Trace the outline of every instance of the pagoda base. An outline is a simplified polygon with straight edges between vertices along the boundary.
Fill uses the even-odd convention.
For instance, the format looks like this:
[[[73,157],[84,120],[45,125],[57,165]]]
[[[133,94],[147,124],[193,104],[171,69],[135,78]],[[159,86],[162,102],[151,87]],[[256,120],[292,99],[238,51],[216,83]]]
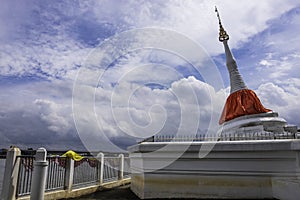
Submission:
[[[297,126],[287,125],[287,122],[282,118],[278,117],[278,113],[274,112],[267,112],[269,113],[264,113],[242,116],[224,123],[219,130],[218,135],[220,136],[220,140],[234,140],[235,137],[236,140],[247,139],[278,139],[282,138],[289,139],[297,138]]]
[[[295,139],[291,140],[284,140],[236,141],[222,141],[216,142],[214,147],[205,158],[199,158],[199,152],[202,145],[215,144],[208,142],[146,142],[133,146],[129,148],[132,174],[131,175],[131,190],[142,199],[165,198],[233,199],[271,199],[275,198],[282,199],[299,199],[300,183],[300,140]],[[188,147],[183,153],[182,151],[188,145]]]

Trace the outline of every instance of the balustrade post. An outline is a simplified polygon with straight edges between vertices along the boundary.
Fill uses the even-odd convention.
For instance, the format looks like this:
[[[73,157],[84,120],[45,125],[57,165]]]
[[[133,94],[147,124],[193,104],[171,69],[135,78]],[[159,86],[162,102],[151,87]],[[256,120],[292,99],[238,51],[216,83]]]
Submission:
[[[72,191],[73,180],[74,170],[74,160],[70,158],[67,157],[66,164],[65,182],[65,184],[64,189],[68,191],[68,192]]]
[[[48,161],[46,160],[47,152],[45,148],[39,148],[36,153],[35,158],[34,165],[32,182],[31,186],[31,190],[30,199],[33,200],[42,200],[44,199],[44,195],[46,183],[47,173]]]
[[[104,171],[104,155],[101,151],[100,153],[98,153],[97,157],[98,161],[100,158],[100,171],[99,184],[101,185],[103,183]]]
[[[20,159],[17,158],[17,156],[21,155],[21,152],[19,148],[13,147],[9,149],[6,156],[5,169],[3,181],[1,197],[1,200],[14,200],[16,199],[17,185],[18,175],[20,163]]]
[[[118,180],[122,180],[123,179],[124,171],[124,156],[125,155],[121,154],[119,156],[120,161],[119,159],[119,165],[118,176]]]

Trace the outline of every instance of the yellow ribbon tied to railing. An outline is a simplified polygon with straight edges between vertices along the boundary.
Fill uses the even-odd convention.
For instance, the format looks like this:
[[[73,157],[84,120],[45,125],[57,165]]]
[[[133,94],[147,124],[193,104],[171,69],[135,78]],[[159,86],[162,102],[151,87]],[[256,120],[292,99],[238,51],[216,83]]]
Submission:
[[[72,159],[76,161],[81,161],[84,157],[71,150],[68,151],[61,156],[63,157],[67,157]]]

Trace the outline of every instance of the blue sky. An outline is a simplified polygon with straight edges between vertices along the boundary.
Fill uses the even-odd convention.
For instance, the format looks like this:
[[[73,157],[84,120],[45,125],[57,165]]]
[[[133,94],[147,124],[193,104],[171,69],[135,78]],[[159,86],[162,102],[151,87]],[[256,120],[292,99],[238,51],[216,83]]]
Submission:
[[[189,132],[188,125],[179,127],[185,110],[195,110],[195,114],[199,114],[198,133],[207,130],[212,115],[217,115],[222,109],[229,86],[222,45],[218,40],[218,25],[213,6],[218,6],[224,27],[230,36],[229,44],[237,61],[241,73],[248,87],[255,90],[264,105],[277,112],[290,123],[300,126],[300,104],[298,100],[300,96],[300,51],[299,44],[300,2],[291,0],[285,1],[240,1],[236,0],[224,1],[166,1],[162,0],[148,1],[119,0],[81,1],[74,1],[1,0],[0,16],[0,147],[7,147],[12,144],[27,147],[69,148],[78,149],[83,148],[81,140],[86,140],[85,145],[97,138],[91,148],[108,149],[131,144],[138,138],[145,138],[156,132],[168,134],[179,131]],[[87,122],[81,127],[76,127],[74,119],[74,84],[78,82],[78,74],[101,44],[127,31],[148,27],[166,29],[185,36],[203,48],[207,57],[212,58],[224,84],[224,88],[216,88],[212,85],[203,82],[201,75],[181,57],[164,50],[142,49],[132,52],[127,52],[121,57],[114,61],[97,83],[89,84],[89,77],[80,81],[82,91],[78,91],[82,98],[79,102],[83,118]],[[86,97],[94,97],[94,114],[97,120],[91,120],[89,115],[85,115]],[[192,89],[197,101],[191,100],[188,87]],[[193,116],[184,116],[191,121]],[[128,102],[127,106],[119,102]]]

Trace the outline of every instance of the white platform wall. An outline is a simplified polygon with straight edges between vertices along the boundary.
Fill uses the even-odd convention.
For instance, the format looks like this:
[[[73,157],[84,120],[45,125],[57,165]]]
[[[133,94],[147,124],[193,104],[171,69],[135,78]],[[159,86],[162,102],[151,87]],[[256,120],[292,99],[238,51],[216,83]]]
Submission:
[[[272,140],[250,141],[227,141],[217,142],[212,151],[205,158],[199,158],[199,149],[204,142],[194,142],[190,143],[182,142],[146,142],[133,146],[129,148],[130,154],[132,173],[132,181],[131,188],[133,192],[143,199],[160,198],[205,198],[250,199],[276,198],[279,199],[300,199],[300,140]]]

